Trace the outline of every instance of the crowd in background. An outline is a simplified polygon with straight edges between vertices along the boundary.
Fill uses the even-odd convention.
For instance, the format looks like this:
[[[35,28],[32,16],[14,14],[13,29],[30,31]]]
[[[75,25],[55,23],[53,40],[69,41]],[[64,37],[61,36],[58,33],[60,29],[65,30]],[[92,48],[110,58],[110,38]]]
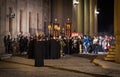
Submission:
[[[47,40],[54,39],[59,41],[61,48],[62,53],[65,54],[83,53],[88,54],[86,53],[98,54],[98,52],[108,52],[109,49],[111,45],[114,45],[115,39],[115,37],[111,35],[110,36],[106,35],[102,36],[101,35],[97,36],[92,36],[92,37],[85,35],[80,34],[80,35],[72,37],[66,38],[68,37],[60,36],[57,38],[46,36],[42,36],[38,37],[38,39],[36,37],[37,36],[30,36],[18,35],[17,38],[11,38],[11,36],[10,35],[4,36],[4,40],[5,52],[8,53],[17,54],[21,54],[25,52],[27,52],[29,54],[34,54],[34,45],[37,39],[38,40],[45,40],[43,41]],[[28,51],[33,51],[31,52]]]
[[[69,44],[68,48],[68,52],[72,54],[73,53],[83,53],[88,54],[86,53],[98,54],[98,52],[102,52],[107,53],[108,52],[111,45],[114,45],[115,39],[115,37],[111,35],[109,36],[106,35],[102,36],[95,36],[91,37],[86,35],[81,35],[73,37],[72,37],[68,39],[68,46]],[[65,42],[67,46],[66,40],[67,42],[67,38],[63,38],[64,44]],[[65,53],[67,52],[64,52],[64,46],[63,48],[63,52]]]

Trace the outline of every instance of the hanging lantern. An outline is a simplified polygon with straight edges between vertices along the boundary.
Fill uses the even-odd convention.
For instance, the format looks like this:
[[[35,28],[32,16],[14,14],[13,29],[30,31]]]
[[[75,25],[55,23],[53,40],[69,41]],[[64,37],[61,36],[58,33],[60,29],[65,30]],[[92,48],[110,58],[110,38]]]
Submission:
[[[60,31],[60,26],[59,27],[58,25],[57,30]]]
[[[53,27],[49,24],[48,27],[49,30]]]
[[[70,24],[67,24],[66,27],[68,29],[70,29]]]

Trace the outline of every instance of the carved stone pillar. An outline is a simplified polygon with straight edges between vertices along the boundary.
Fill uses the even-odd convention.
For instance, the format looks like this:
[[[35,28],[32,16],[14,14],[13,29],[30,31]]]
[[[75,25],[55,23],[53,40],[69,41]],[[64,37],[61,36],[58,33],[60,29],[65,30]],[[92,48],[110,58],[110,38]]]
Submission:
[[[31,34],[32,33],[32,29],[31,20],[32,20],[31,16],[31,12],[29,12],[29,33]]]
[[[88,34],[93,35],[94,31],[94,14],[95,16],[94,9],[94,0],[90,0],[90,31],[89,29],[90,33]]]
[[[97,14],[94,12],[97,11],[97,0],[90,0],[90,4],[89,2],[90,6],[90,24],[89,31],[90,33],[89,34],[93,36],[95,34],[97,34]]]
[[[84,28],[84,11],[83,7],[84,9],[83,3],[84,1],[83,0],[79,0],[79,3],[77,9],[77,32],[79,33],[83,33],[84,32],[83,28],[84,30],[83,26]]]
[[[91,0],[84,0],[84,34],[87,35],[89,34],[89,30],[90,26],[89,25],[90,20],[89,19],[90,16],[89,13],[90,15],[89,10],[89,1]]]
[[[39,25],[40,24],[39,20],[40,22],[39,17],[39,13],[37,13],[37,29],[38,33],[40,29],[39,30]]]
[[[22,24],[23,12],[24,11],[20,10],[20,33],[24,32],[23,31],[22,27],[23,29],[22,25],[23,26]]]
[[[12,11],[13,13],[13,8],[11,7],[9,7],[9,31],[12,37],[13,31],[12,32],[13,28],[12,25],[13,27],[13,18],[11,16]]]
[[[116,52],[114,53],[116,53],[115,60],[116,62],[120,63],[120,21],[119,23],[120,17],[120,0],[114,0],[114,32],[116,39],[116,45],[115,43],[116,48]]]
[[[63,21],[62,17],[63,19],[63,8],[65,8],[61,6],[63,6],[63,4],[62,0],[57,0],[57,14],[58,22],[62,24],[62,19]]]

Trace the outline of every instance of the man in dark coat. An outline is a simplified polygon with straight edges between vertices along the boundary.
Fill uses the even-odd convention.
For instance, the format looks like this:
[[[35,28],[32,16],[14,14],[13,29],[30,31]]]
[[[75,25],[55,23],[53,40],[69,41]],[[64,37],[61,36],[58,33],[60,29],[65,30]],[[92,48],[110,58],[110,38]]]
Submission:
[[[5,53],[8,53],[7,48],[8,50],[7,45],[7,36],[4,36],[4,40],[2,41],[4,41]]]
[[[7,44],[8,50],[7,48],[8,53],[12,53],[12,38],[11,40],[10,35],[8,35],[7,40]]]

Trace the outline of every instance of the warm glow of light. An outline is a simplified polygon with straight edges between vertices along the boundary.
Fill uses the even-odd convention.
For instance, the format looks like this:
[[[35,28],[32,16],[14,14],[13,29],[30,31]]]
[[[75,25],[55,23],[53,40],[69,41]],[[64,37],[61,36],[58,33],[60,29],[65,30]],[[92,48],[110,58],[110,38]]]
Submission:
[[[50,30],[52,28],[50,24],[49,23],[48,28]]]
[[[78,5],[79,3],[79,1],[77,0],[73,0],[73,5]]]
[[[95,14],[99,14],[100,12],[99,11],[95,11]]]

